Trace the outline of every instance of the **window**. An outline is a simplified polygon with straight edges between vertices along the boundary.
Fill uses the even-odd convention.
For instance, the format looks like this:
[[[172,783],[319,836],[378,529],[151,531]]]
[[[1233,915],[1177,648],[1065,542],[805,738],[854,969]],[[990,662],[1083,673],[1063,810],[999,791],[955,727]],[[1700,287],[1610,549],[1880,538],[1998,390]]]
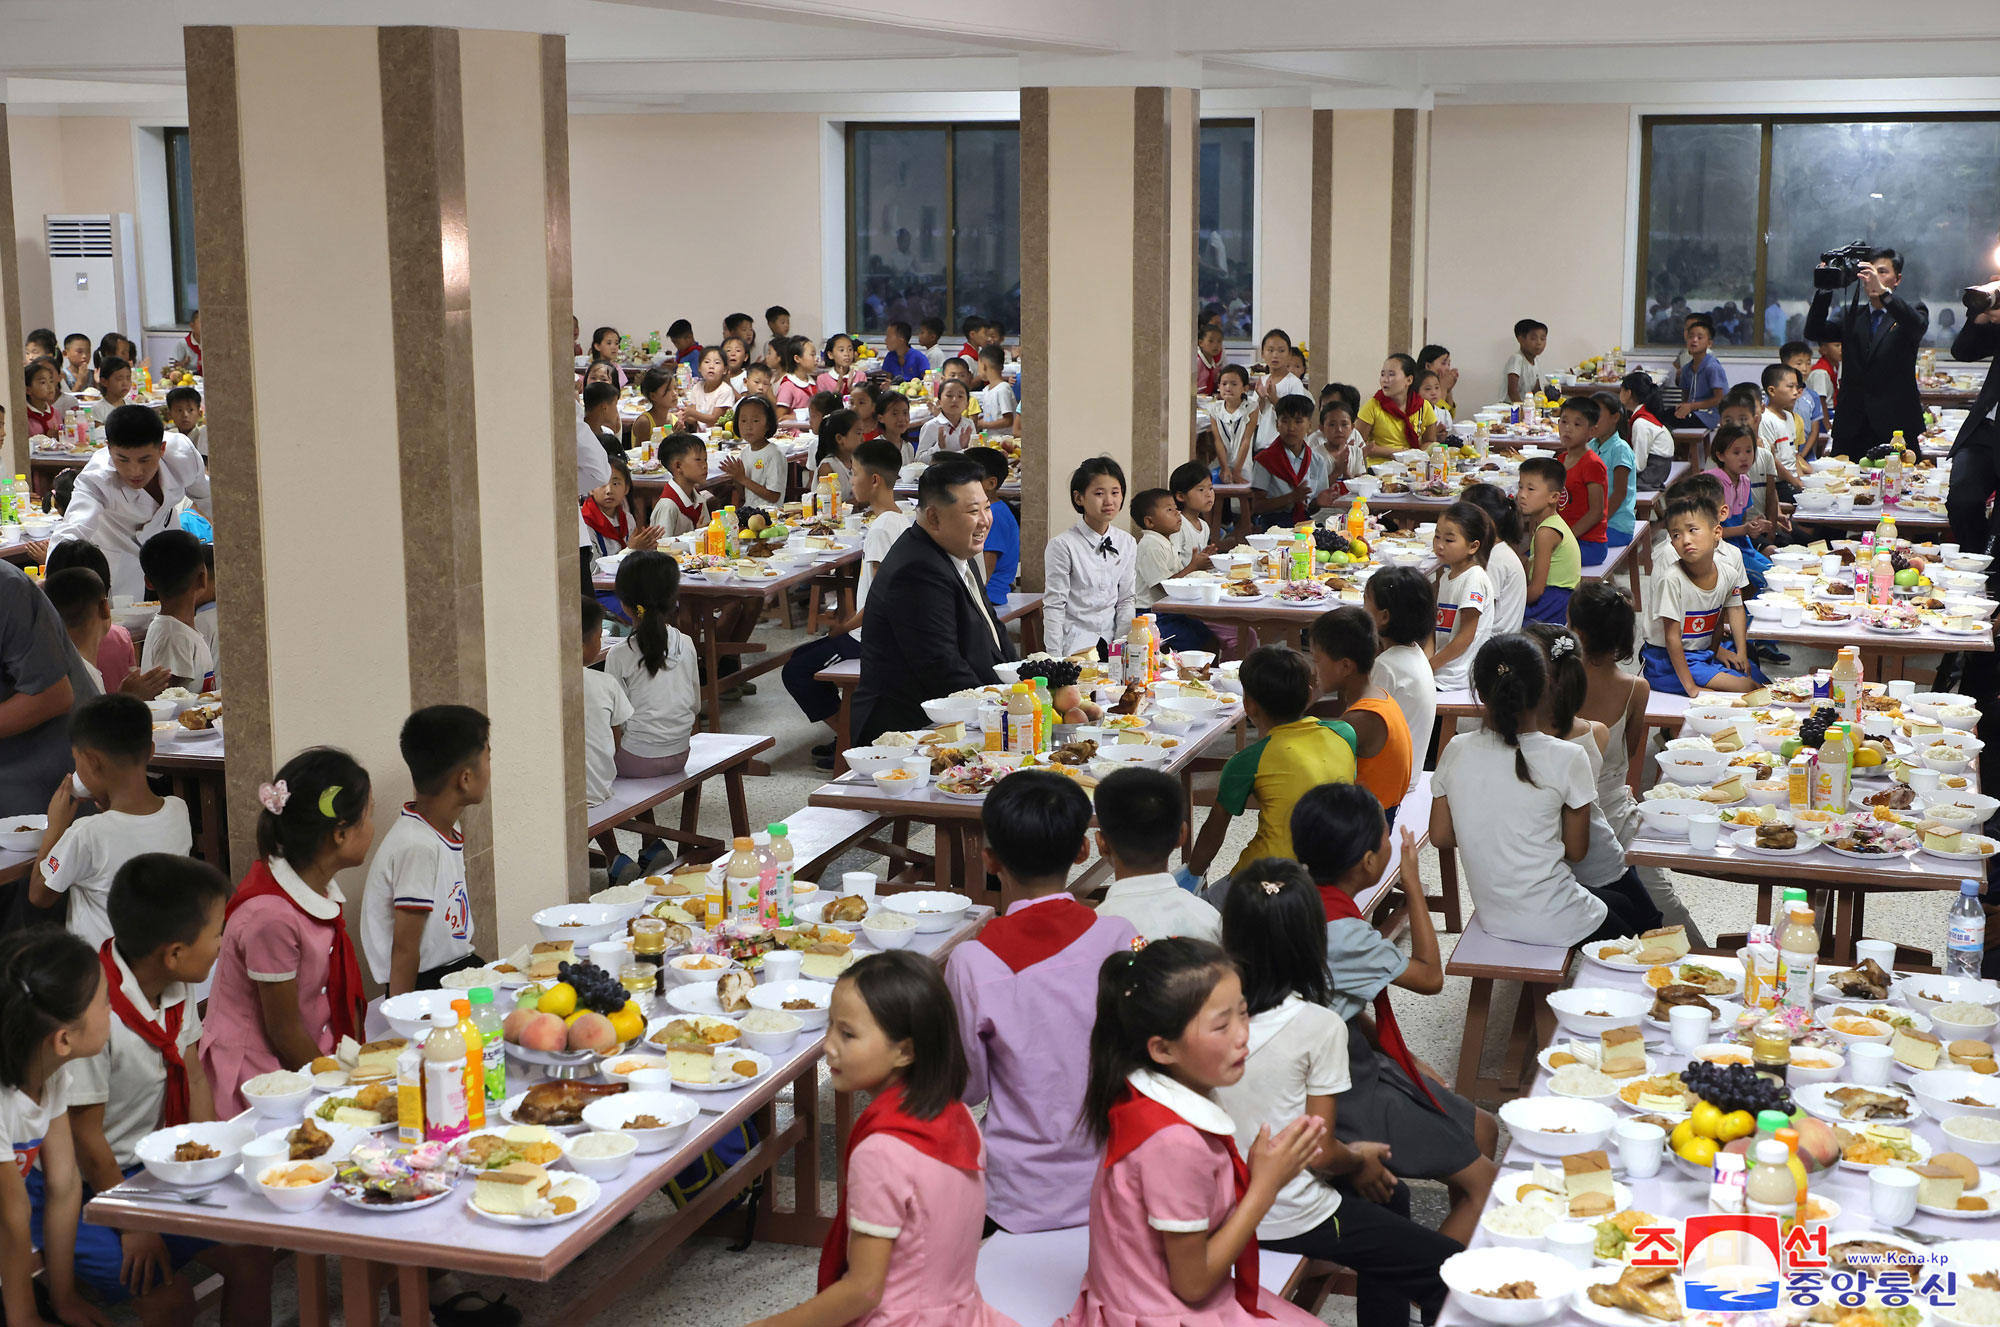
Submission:
[[[1895,249],[1906,258],[1902,298],[1927,307],[1933,320],[1925,343],[1947,349],[1962,318],[1958,291],[1993,276],[2000,229],[2000,116],[1967,114],[1839,120],[1812,116],[1647,117],[1642,138],[1641,295],[1635,342],[1678,344],[1685,313],[1706,312],[1715,320],[1718,344],[1770,347],[1801,338],[1813,291],[1812,272],[1820,253],[1859,239]]]
[[[1019,132],[1016,124],[938,125],[849,125],[848,130],[849,263],[850,325],[857,332],[878,333],[890,322],[941,318],[954,345],[963,319],[976,315],[999,321],[1010,336],[1019,332]]]
[[[194,226],[192,169],[188,129],[174,128],[165,131],[165,146],[167,159],[168,205],[171,242],[175,320],[185,325],[190,313],[199,308]]]
[[[1255,221],[1255,125],[1251,120],[1204,121],[1201,127],[1199,201],[1197,236],[1197,316],[1218,305],[1222,311],[1225,338],[1250,341],[1255,335],[1253,310]]]

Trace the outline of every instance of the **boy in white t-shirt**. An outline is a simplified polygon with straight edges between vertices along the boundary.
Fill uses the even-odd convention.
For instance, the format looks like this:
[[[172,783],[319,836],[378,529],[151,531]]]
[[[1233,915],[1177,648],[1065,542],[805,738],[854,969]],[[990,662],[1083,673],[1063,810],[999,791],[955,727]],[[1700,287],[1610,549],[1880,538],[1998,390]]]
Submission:
[[[214,690],[215,661],[209,645],[195,625],[196,610],[212,581],[201,541],[187,531],[171,527],[150,537],[140,550],[140,567],[160,599],[160,610],[148,627],[139,666],[143,672],[160,666],[169,670],[173,684],[196,691]]]
[[[1758,420],[1758,442],[1760,451],[1768,451],[1773,458],[1781,499],[1790,500],[1802,486],[1800,476],[1802,457],[1800,448],[1805,436],[1805,425],[1793,408],[1801,395],[1802,379],[1795,369],[1784,363],[1768,365],[1761,375],[1766,399]]]
[[[173,388],[166,394],[165,403],[168,421],[173,431],[182,434],[205,460],[209,456],[205,425],[202,421],[202,400],[200,392],[192,387],[182,386]]]
[[[411,774],[416,794],[381,837],[368,873],[362,908],[362,942],[372,973],[392,997],[412,990],[437,989],[444,974],[483,964],[474,951],[474,930],[464,864],[464,841],[457,825],[466,808],[484,802],[491,784],[490,721],[481,711],[462,705],[436,705],[417,710],[406,719],[399,736],[400,751]]]
[[[114,694],[96,697],[71,712],[70,737],[76,772],[74,780],[65,780],[52,801],[38,859],[30,874],[30,904],[41,909],[54,908],[65,894],[69,897],[68,929],[96,949],[112,936],[107,906],[114,875],[128,860],[145,853],[187,854],[193,845],[187,807],[180,799],[153,794],[146,780],[146,768],[153,752],[151,715],[145,703],[130,695]],[[79,783],[101,813],[77,819],[74,783]]]
[[[1665,508],[1664,520],[1677,560],[1662,566],[1656,578],[1656,610],[1647,621],[1641,655],[1642,672],[1656,693],[1693,696],[1704,690],[1747,692],[1764,682],[1747,648],[1747,622],[1741,594],[1748,580],[1741,561],[1728,561],[1716,552],[1722,546],[1720,510],[1709,497],[1679,490]]]
[[[999,344],[990,344],[980,349],[978,366],[983,385],[976,394],[980,407],[979,424],[982,431],[1004,433],[1012,431],[1017,402],[1013,387],[1004,378],[1005,352]]]
[[[586,800],[593,807],[609,798],[616,775],[616,754],[623,737],[623,728],[633,712],[621,684],[593,665],[598,662],[602,647],[603,605],[594,598],[585,598],[581,604],[584,717],[583,731],[586,757]],[[610,877],[615,884],[620,870],[613,852]]]
[[[1507,360],[1503,370],[1503,399],[1509,402],[1529,401],[1545,389],[1546,380],[1537,366],[1538,357],[1547,347],[1548,330],[1546,324],[1533,319],[1523,319],[1516,322],[1513,330],[1517,343],[1517,352]]]

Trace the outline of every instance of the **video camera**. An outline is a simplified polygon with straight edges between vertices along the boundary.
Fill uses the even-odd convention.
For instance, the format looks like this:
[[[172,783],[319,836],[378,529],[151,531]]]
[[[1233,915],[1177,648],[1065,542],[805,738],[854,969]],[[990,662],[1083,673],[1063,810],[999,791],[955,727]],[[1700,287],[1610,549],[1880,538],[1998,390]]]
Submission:
[[[1874,246],[1865,241],[1856,241],[1837,249],[1823,252],[1820,256],[1820,266],[1813,271],[1814,288],[1818,290],[1839,290],[1857,281],[1859,269],[1870,261],[1869,256],[1874,250]]]

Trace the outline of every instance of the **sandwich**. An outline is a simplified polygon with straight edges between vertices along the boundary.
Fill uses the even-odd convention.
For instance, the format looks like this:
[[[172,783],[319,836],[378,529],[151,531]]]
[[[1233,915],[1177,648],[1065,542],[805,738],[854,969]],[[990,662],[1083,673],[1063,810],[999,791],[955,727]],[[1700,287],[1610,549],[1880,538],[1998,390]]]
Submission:
[[[1740,729],[1732,726],[1713,736],[1710,740],[1713,751],[1725,753],[1740,751],[1744,745]]]
[[[1910,1027],[1899,1027],[1892,1038],[1891,1047],[1894,1060],[1914,1070],[1925,1071],[1936,1067],[1941,1051],[1940,1039],[1933,1034]]]
[[[1607,1152],[1597,1150],[1564,1157],[1562,1163],[1565,1190],[1571,1219],[1609,1214],[1615,1207],[1615,1188]]]
[[[748,973],[738,970],[733,970],[725,973],[718,979],[716,993],[717,1003],[725,1013],[737,1013],[749,1010],[751,1006],[749,995],[753,980]]]
[[[1602,1034],[1599,1056],[1599,1071],[1611,1077],[1628,1077],[1645,1072],[1646,1062],[1643,1034],[1635,1027],[1610,1028]]]
[[[395,1078],[397,1060],[408,1047],[408,1041],[403,1038],[390,1038],[366,1043],[359,1047],[356,1061],[350,1072],[350,1081],[356,1083],[386,1080]]]

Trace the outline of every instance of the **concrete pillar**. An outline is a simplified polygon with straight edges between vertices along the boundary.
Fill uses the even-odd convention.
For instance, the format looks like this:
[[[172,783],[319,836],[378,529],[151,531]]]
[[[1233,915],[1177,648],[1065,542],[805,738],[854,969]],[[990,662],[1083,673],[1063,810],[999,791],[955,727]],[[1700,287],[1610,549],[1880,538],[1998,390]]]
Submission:
[[[1415,353],[1422,344],[1423,243],[1428,227],[1425,181],[1429,111],[1404,108],[1385,110],[1317,110],[1313,111],[1310,336],[1313,382],[1349,381],[1370,395],[1383,358],[1389,353]]]
[[[25,384],[19,369],[21,350],[28,329],[22,322],[7,107],[0,102],[0,334],[5,338],[5,363],[10,367],[4,391],[0,393],[0,404],[6,408],[5,429],[0,431],[0,464],[9,476],[27,473],[28,455]]]

